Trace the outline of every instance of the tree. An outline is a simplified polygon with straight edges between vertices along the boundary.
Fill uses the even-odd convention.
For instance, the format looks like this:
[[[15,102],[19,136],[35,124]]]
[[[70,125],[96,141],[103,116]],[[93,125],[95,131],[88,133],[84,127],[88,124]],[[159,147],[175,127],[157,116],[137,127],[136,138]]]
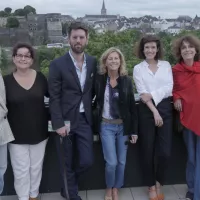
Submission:
[[[36,9],[29,5],[26,5],[24,8],[25,15],[27,15],[31,13],[34,14],[36,14]]]
[[[1,50],[0,55],[0,68],[2,72],[8,67],[8,62],[9,64],[7,55],[5,51],[6,50],[1,49],[3,50],[0,49]]]
[[[15,16],[26,16],[25,10],[23,9],[16,9],[13,14]]]
[[[8,17],[6,27],[9,28],[18,28],[19,26],[19,22],[17,18],[15,17]]]
[[[41,67],[40,68],[42,73],[47,77],[48,77],[49,71],[49,66],[51,61],[50,61],[46,59],[44,59],[41,63]]]
[[[12,11],[12,8],[8,7],[7,7],[3,10],[9,15],[10,15]]]
[[[134,50],[136,46],[142,35],[142,33],[136,30],[128,30],[121,32],[116,33],[112,32],[106,32],[102,34],[96,33],[90,26],[89,33],[89,43],[85,51],[87,53],[96,57],[98,61],[104,51],[111,47],[115,47],[119,48],[122,52],[125,58],[128,73],[131,77],[133,72],[133,67],[142,61],[136,57]],[[68,48],[46,48],[46,46],[42,46],[36,50],[37,54],[37,63],[39,67],[40,65],[40,69],[46,76],[48,75],[49,65],[52,60],[65,54],[68,50]],[[172,44],[173,40],[182,36],[188,34],[188,31],[184,31],[179,34],[174,36],[174,35],[162,32],[161,32],[156,35],[160,36],[161,40],[163,44],[164,53],[165,55],[164,60],[167,60],[173,66],[177,62],[172,53]],[[190,31],[190,34],[196,35],[200,39],[200,30]]]
[[[37,49],[37,57],[38,63],[40,67],[41,72],[46,76],[48,76],[48,74],[50,62],[56,58],[57,58],[65,54],[69,49],[67,48],[53,48],[49,49],[45,47],[41,47]]]
[[[4,11],[0,11],[0,17],[7,17],[9,15]]]

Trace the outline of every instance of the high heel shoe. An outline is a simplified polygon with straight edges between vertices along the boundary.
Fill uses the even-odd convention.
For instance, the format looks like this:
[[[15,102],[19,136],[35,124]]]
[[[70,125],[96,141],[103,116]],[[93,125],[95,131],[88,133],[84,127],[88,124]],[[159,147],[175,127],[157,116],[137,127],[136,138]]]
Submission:
[[[164,194],[162,193],[158,194],[157,193],[158,199],[159,200],[164,200]]]
[[[158,200],[164,200],[164,194],[161,192],[160,194],[160,185],[158,184],[156,184],[156,191],[158,198]]]

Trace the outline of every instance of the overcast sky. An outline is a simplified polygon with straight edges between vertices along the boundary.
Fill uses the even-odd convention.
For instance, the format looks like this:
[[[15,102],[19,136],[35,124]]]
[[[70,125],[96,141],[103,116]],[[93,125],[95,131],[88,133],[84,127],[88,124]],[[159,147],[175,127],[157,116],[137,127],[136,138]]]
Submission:
[[[105,0],[105,5],[107,10],[107,14],[120,14],[121,16],[132,17],[139,17],[145,15],[150,15],[158,17],[159,16],[163,18],[175,18],[181,15],[188,15],[192,17],[196,15],[200,16],[200,0]],[[10,7],[14,10],[18,8],[22,8],[28,4],[36,8],[37,13],[49,13],[53,12],[72,15],[74,17],[82,17],[86,14],[100,14],[101,9],[103,0],[33,0],[29,1],[25,0],[0,0],[0,10],[2,10],[6,7]]]

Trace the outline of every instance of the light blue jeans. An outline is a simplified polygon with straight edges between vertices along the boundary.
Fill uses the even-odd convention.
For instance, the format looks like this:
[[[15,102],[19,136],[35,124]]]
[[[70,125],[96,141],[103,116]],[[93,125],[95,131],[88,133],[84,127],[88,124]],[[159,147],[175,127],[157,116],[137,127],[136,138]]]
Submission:
[[[124,182],[124,173],[126,161],[127,150],[128,146],[125,141],[128,141],[128,136],[124,136],[123,133],[123,125],[111,124],[103,122],[101,124],[101,131],[100,135],[102,143],[103,152],[105,161],[106,161],[105,174],[106,184],[107,188],[120,188],[123,186]]]
[[[185,128],[183,132],[183,135],[187,150],[188,154],[186,170],[186,180],[188,187],[188,191],[194,195],[194,199],[192,200],[200,200],[200,136],[198,136],[193,132],[192,131]]]
[[[4,185],[4,175],[6,171],[7,167],[7,144],[3,145],[0,145],[0,195],[3,191]]]

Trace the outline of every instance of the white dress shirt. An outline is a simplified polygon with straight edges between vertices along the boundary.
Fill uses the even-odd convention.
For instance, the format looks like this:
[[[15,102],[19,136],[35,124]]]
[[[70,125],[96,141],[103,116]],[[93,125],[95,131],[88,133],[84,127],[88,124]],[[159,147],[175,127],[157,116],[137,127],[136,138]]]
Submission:
[[[110,96],[109,91],[109,85],[110,83],[108,79],[107,80],[104,96],[104,104],[103,108],[102,117],[106,119],[112,119],[111,115],[110,114],[110,101],[109,94]]]
[[[137,90],[140,95],[143,93],[149,93],[151,94],[156,106],[165,98],[172,96],[173,83],[173,79],[171,65],[166,61],[162,61],[158,60],[158,65],[157,63],[158,68],[155,74],[149,69],[149,64],[145,61],[142,62],[135,66],[133,70],[133,77],[136,87]]]
[[[84,61],[82,66],[82,70],[81,71],[77,64],[77,62],[72,55],[70,51],[69,50],[69,54],[74,64],[76,71],[77,74],[80,82],[82,93],[84,88],[85,83],[87,70],[86,63],[86,57],[84,53]],[[80,104],[79,112],[84,112],[84,106],[82,100]]]

